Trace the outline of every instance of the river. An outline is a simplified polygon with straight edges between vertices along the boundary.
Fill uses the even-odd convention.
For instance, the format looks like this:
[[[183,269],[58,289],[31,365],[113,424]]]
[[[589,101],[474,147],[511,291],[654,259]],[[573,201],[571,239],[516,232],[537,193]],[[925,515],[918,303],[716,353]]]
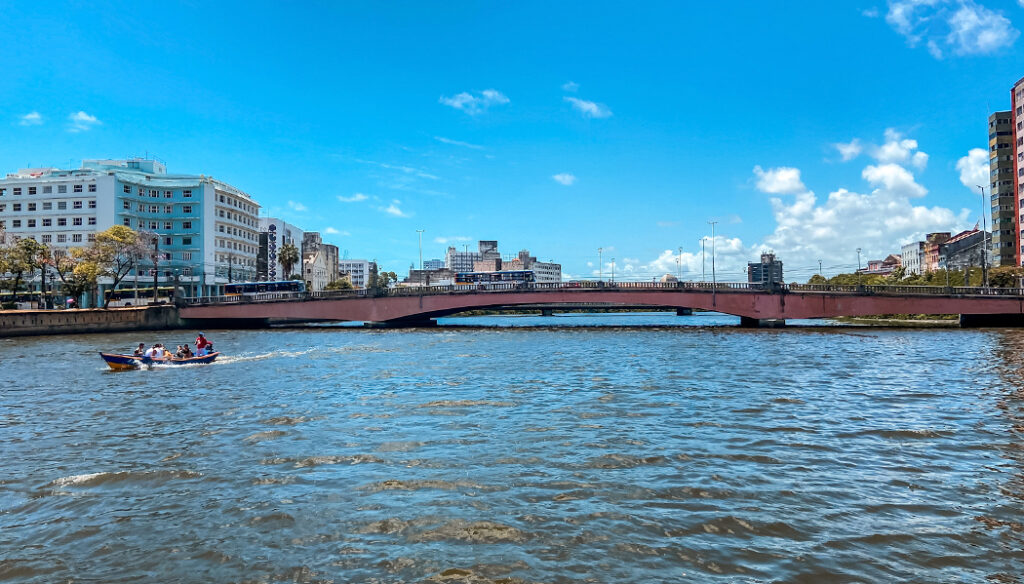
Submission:
[[[0,339],[0,582],[552,582],[1020,582],[1024,563],[1024,330],[886,330],[848,327],[748,330],[722,326],[731,316],[616,315],[445,319],[438,329],[378,330],[332,327],[205,331],[225,356],[212,365],[109,373],[96,353],[159,341],[172,346],[195,338],[194,331]]]

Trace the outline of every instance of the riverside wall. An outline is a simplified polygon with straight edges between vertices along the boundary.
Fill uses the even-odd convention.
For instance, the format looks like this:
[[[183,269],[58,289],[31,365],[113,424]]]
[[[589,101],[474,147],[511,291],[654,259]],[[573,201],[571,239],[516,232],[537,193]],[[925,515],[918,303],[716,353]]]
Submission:
[[[162,330],[182,328],[183,324],[175,306],[164,306],[103,309],[33,310],[16,310],[0,311],[0,337],[39,335],[95,333],[152,330]]]

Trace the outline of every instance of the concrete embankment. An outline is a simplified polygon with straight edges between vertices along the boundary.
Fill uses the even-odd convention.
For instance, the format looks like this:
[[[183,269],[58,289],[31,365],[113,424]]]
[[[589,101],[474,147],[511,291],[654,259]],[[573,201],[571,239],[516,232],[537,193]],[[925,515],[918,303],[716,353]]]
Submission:
[[[175,306],[156,306],[107,309],[39,310],[26,310],[0,311],[0,337],[59,334],[96,333],[144,330],[160,330],[182,328],[183,325]]]

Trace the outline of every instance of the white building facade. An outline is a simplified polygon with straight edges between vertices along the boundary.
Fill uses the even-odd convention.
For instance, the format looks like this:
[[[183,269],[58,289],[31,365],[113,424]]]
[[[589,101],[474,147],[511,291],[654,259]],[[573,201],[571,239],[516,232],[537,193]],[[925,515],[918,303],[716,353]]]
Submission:
[[[363,259],[343,259],[339,261],[339,274],[343,277],[347,276],[355,289],[365,289],[370,285],[371,277],[371,262]]]
[[[217,295],[228,282],[251,280],[255,275],[258,240],[258,204],[246,193],[228,184],[203,175],[168,174],[162,161],[151,159],[134,158],[123,160],[84,160],[80,169],[66,170],[54,168],[23,169],[0,179],[0,224],[10,237],[27,237],[48,245],[59,253],[88,244],[96,234],[114,225],[121,225],[155,234],[156,273],[159,284],[168,287],[176,277],[189,295]],[[152,283],[154,267],[146,258],[140,262],[139,268],[122,282],[122,287],[133,285],[136,278]]]
[[[278,218],[263,217],[259,219],[259,234],[257,279],[263,281],[279,281],[288,279],[291,274],[287,273],[278,256],[279,249],[288,244],[294,245],[299,253],[299,263],[291,267],[292,273],[301,273],[302,244],[304,233],[301,229]]]
[[[901,249],[901,261],[907,275],[913,274],[917,275],[922,273],[922,268],[925,242],[915,242],[909,244],[903,245]]]

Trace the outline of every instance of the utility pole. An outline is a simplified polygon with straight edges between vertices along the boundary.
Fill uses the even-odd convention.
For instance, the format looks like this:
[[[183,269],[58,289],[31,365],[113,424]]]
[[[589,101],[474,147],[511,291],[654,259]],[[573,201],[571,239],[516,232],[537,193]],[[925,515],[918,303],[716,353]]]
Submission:
[[[679,254],[677,258],[677,281],[681,281],[681,256],[683,251],[683,247],[681,245],[678,249]]]
[[[702,254],[702,282],[706,281],[706,272],[705,249],[705,244],[706,238],[702,237],[700,241]]]
[[[157,304],[158,290],[158,270],[159,248],[159,235],[155,235],[152,240],[154,248],[152,259],[154,264],[153,296],[153,304]]]
[[[602,255],[603,251],[603,247],[598,247],[599,257],[599,281],[601,281],[603,277],[603,257]]]
[[[422,272],[423,269],[422,250],[422,233],[425,231],[422,229],[416,230],[418,234],[419,244],[419,268]]]
[[[615,273],[615,258],[613,257],[611,261],[611,282],[614,283]]]
[[[977,185],[981,191],[982,199],[982,247],[981,259],[982,275],[982,286],[987,288],[989,284],[988,279],[987,258],[988,252],[988,239],[986,221],[986,209],[985,190],[983,186]],[[965,281],[965,285],[969,284]]]
[[[822,260],[820,259],[818,260],[819,266],[819,276],[822,276]]]
[[[708,221],[712,228],[712,268],[713,286],[717,286],[716,273],[716,244],[715,227],[718,221],[711,220],[713,221]]]
[[[134,287],[135,288],[134,297],[134,306],[139,306],[139,283],[138,279],[139,263],[138,263],[140,258],[137,254],[133,254]]]

